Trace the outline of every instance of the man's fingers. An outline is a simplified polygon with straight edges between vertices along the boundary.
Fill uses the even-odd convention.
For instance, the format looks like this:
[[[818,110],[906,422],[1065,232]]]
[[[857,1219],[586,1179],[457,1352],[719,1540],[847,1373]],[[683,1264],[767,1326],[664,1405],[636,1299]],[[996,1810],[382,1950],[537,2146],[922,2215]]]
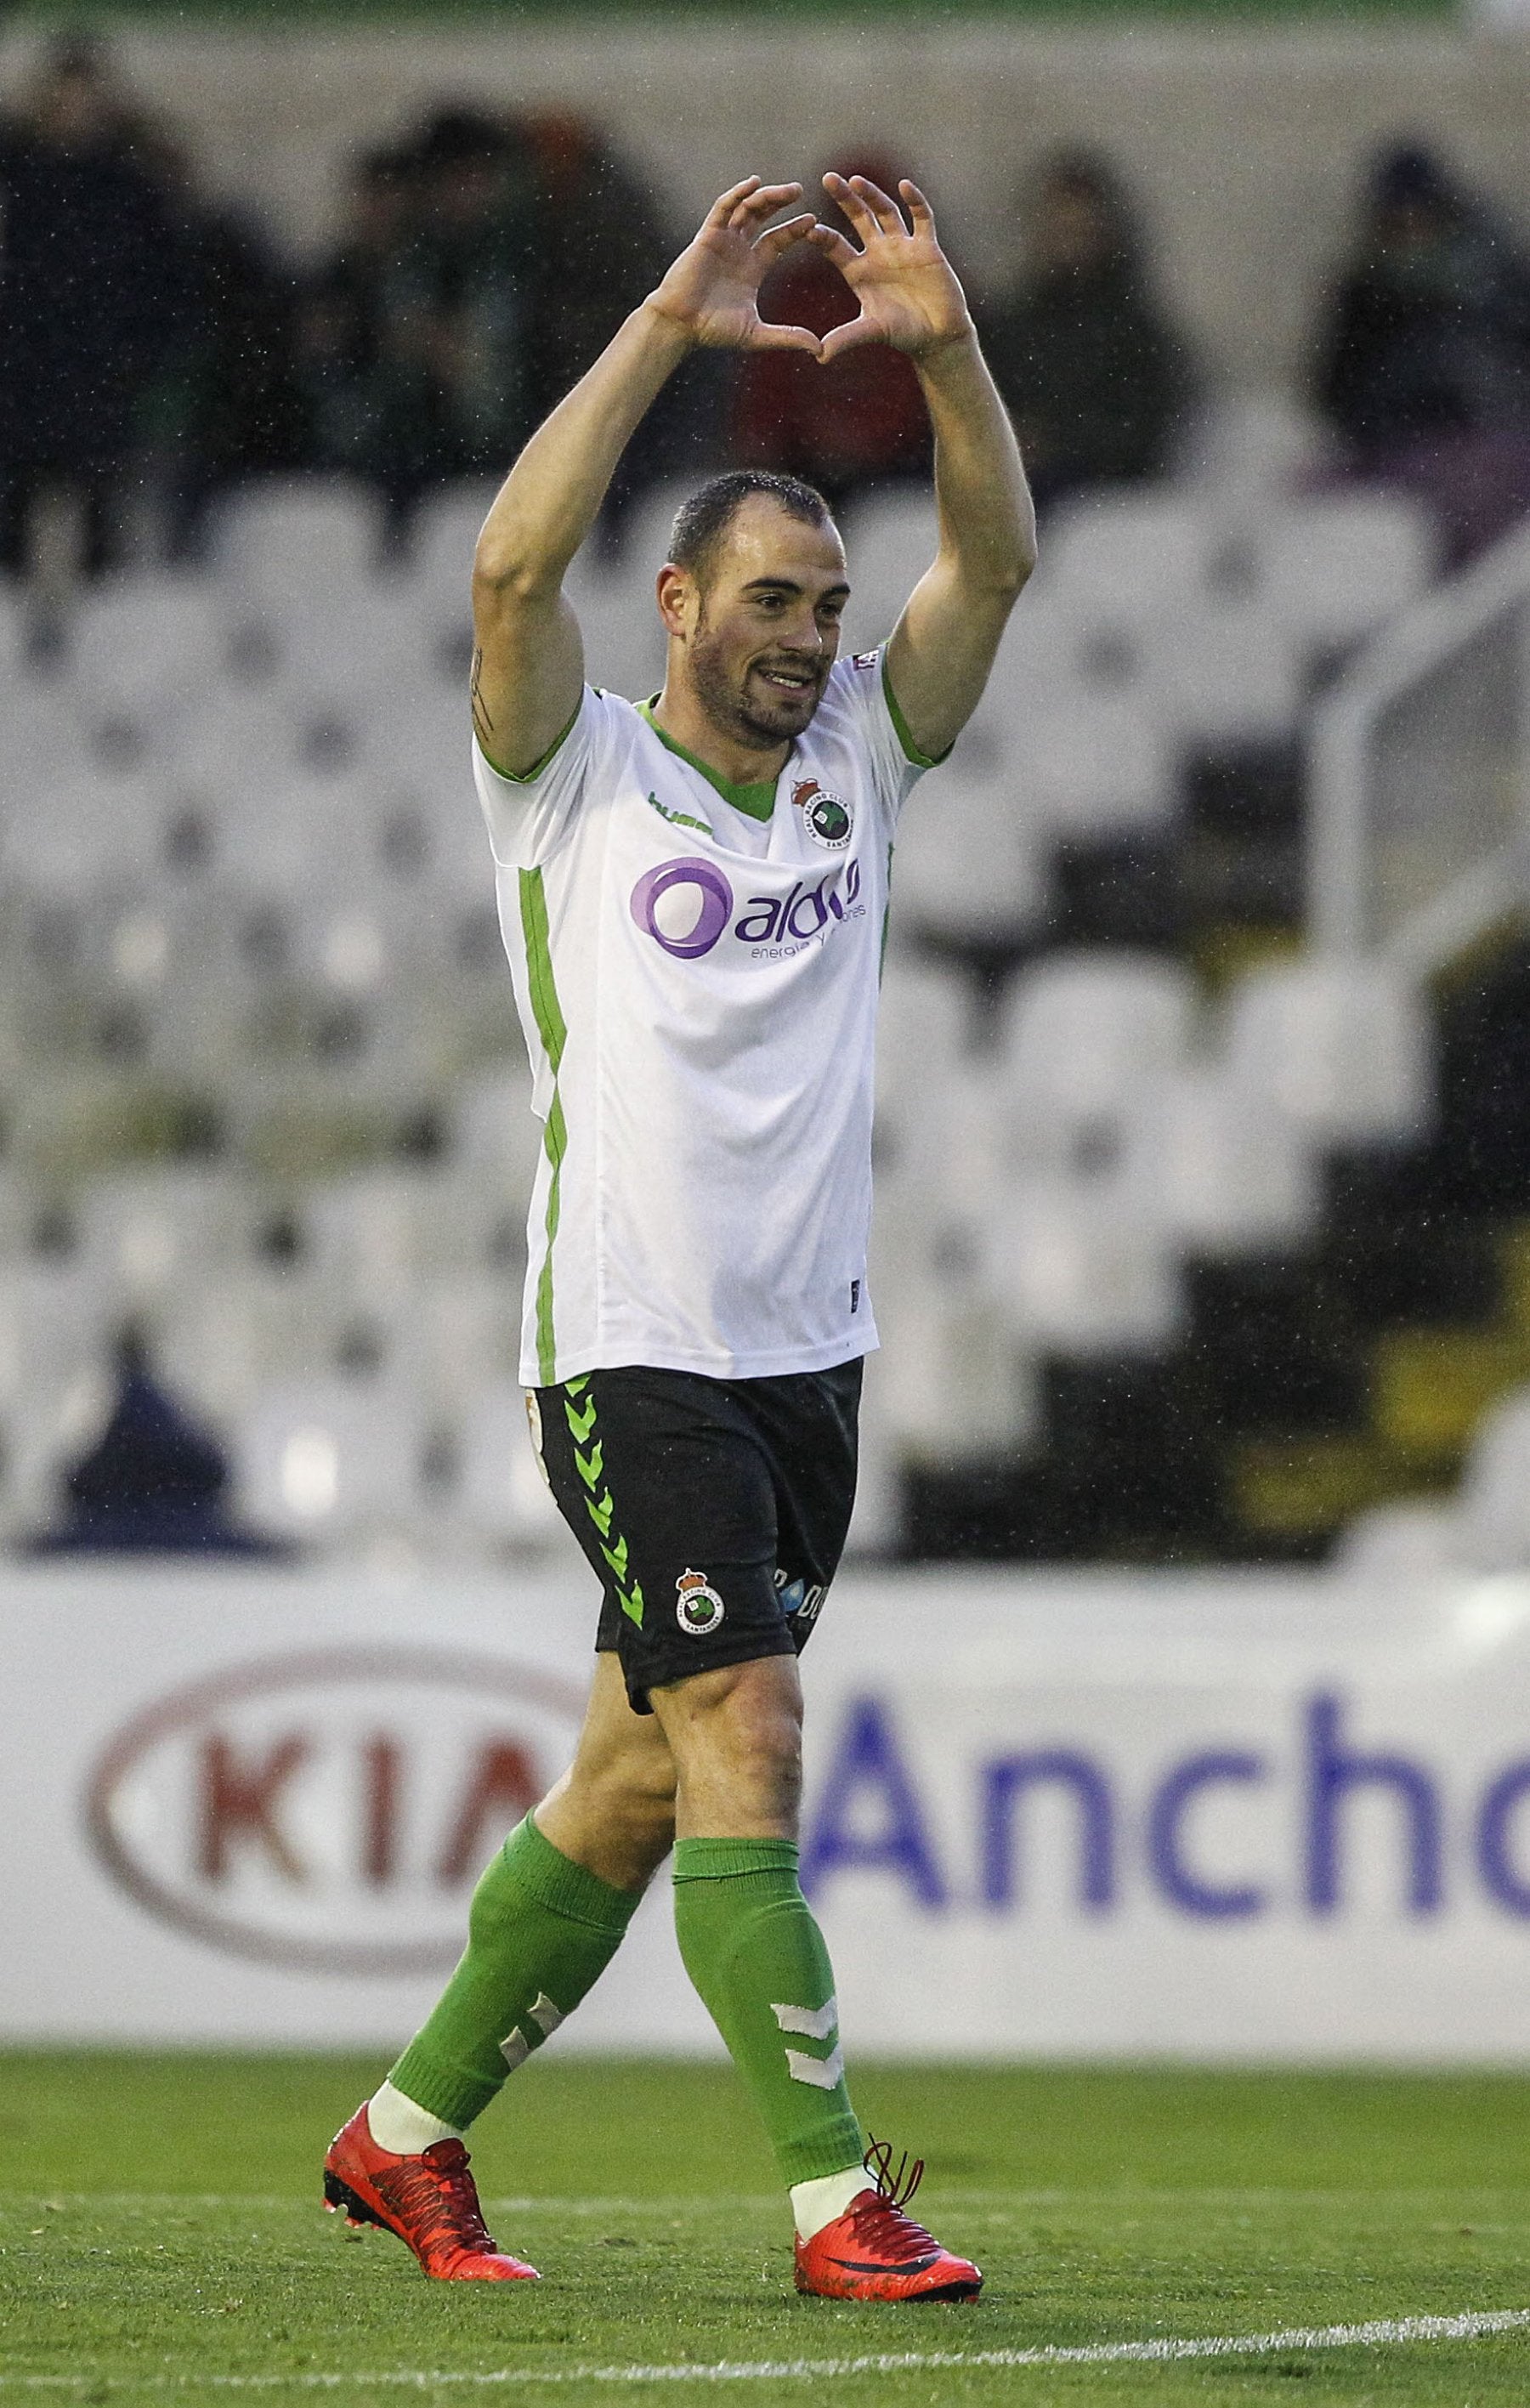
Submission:
[[[825,366],[854,349],[883,339],[880,330],[874,322],[863,313],[851,321],[833,327],[818,346],[819,364]]]
[[[905,179],[900,181],[899,192],[908,208],[915,231],[934,238],[936,235],[934,214],[928,200],[911,179]]]
[[[843,273],[865,256],[836,230],[819,223],[811,226],[805,238]]]
[[[858,177],[852,179],[852,187],[871,213],[879,229],[885,234],[907,234],[906,223],[895,200],[867,178]]]
[[[743,197],[759,186],[760,179],[756,176],[751,176],[741,180],[720,196],[711,208],[703,222],[705,228],[722,228],[729,224],[736,208]]]
[[[821,353],[820,338],[806,328],[756,319],[748,347],[754,350],[774,349],[788,349],[808,351],[816,357]]]
[[[803,188],[799,182],[775,185],[761,185],[739,199],[734,208],[729,222],[736,229],[744,229],[775,214],[781,208],[801,197]]]
[[[753,244],[753,255],[766,267],[786,251],[810,235],[815,224],[810,213],[804,213],[768,229]]]
[[[865,242],[879,230],[878,221],[870,207],[850,181],[836,173],[824,174],[822,180],[824,187]]]

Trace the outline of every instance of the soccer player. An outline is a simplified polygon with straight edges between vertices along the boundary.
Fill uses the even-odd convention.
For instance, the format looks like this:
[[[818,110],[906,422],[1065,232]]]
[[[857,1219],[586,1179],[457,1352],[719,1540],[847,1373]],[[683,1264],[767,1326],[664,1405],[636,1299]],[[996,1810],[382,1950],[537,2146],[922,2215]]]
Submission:
[[[847,2299],[971,2298],[982,2277],[908,2216],[885,2148],[868,2145],[850,2101],[829,1957],[796,1878],[802,1697],[796,1664],[838,1562],[852,1506],[861,1357],[877,1343],[866,1281],[874,1019],[897,814],[919,774],[943,757],[979,698],[1009,611],[1034,563],[1034,519],[1016,444],[922,194],[825,177],[860,245],[800,214],[770,226],[802,186],[739,182],[517,460],[481,530],[474,566],[476,772],[545,1140],[534,1200],[522,1360],[533,1434],[551,1489],[604,1588],[592,1694],[573,1765],[508,1840],[474,1893],[467,1949],[433,2014],[325,2158],[326,2203],[398,2234],[437,2278],[507,2280],[534,2274],[485,2231],[462,2136],[514,2069],[576,2008],[615,1953],[644,1888],[672,1847],[676,1929],[685,1965],[756,2100],[792,2199],[799,2290]],[[679,509],[655,595],[668,640],[664,691],[638,705],[584,684],[579,628],[561,588],[628,440],[666,380],[695,345],[810,350],[822,362],[879,340],[913,361],[934,424],[939,548],[881,651],[836,660],[848,581],[841,541],[822,497],[793,479],[745,471],[714,479]],[[841,270],[860,314],[823,337],[758,317],[761,278],[798,240],[815,244]]]

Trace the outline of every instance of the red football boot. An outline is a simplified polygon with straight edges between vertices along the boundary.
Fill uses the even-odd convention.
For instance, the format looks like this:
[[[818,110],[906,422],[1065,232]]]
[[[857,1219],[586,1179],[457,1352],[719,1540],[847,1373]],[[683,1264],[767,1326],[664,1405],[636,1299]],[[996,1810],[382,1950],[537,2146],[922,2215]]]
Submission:
[[[456,2139],[438,2140],[420,2155],[398,2156],[383,2150],[372,2139],[365,2103],[333,2140],[323,2164],[324,2204],[331,2214],[342,2208],[350,2226],[379,2225],[406,2242],[428,2275],[439,2280],[539,2280],[536,2268],[502,2252],[485,2228],[465,2147]]]
[[[890,2173],[891,2145],[871,2142],[865,2162],[874,2183],[852,2200],[847,2211],[808,2241],[796,2240],[795,2286],[800,2294],[869,2301],[924,2300],[963,2300],[978,2296],[983,2277],[977,2266],[943,2249],[926,2229],[902,2212],[919,2186],[924,2162],[917,2159],[906,2182],[907,2156],[901,2160],[896,2178]]]

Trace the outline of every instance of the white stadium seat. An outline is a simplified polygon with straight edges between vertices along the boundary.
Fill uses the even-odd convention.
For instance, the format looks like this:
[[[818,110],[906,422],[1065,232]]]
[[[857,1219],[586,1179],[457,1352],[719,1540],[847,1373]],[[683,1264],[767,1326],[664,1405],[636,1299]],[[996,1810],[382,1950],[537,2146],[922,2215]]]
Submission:
[[[1530,1567],[1530,1388],[1520,1388],[1501,1399],[1486,1415],[1472,1442],[1458,1503],[1460,1553],[1469,1564],[1483,1571],[1523,1571]]]
[[[337,1378],[297,1383],[265,1391],[234,1430],[235,1487],[239,1510],[256,1526],[327,1548],[409,1520],[419,1497],[423,1437],[416,1401],[388,1387]]]
[[[417,511],[409,537],[408,574],[413,592],[431,609],[460,600],[465,611],[468,606],[474,551],[482,523],[498,490],[498,481],[478,480],[450,486],[422,501]]]
[[[1257,555],[1261,599],[1293,641],[1310,653],[1359,641],[1425,590],[1434,572],[1437,543],[1423,506],[1398,494],[1362,490],[1289,501],[1268,514],[1263,524]]]
[[[1177,1268],[1169,1246],[1135,1208],[1135,1200],[1108,1185],[1095,1194],[1069,1180],[1017,1182],[997,1202],[987,1237],[986,1286],[994,1314],[1025,1344],[1079,1359],[1102,1358],[1155,1351],[1172,1343],[1182,1326],[1183,1302]]]
[[[901,815],[893,862],[893,915],[900,925],[990,941],[1012,941],[1037,924],[1045,910],[1046,884],[1021,801],[1022,769],[977,738],[960,740],[951,761],[922,781]]]
[[[1125,1151],[1139,1211],[1177,1246],[1204,1254],[1234,1255],[1297,1242],[1316,1225],[1321,1202],[1315,1162],[1304,1132],[1218,1069],[1194,1065],[1146,1081],[1130,1113]]]
[[[369,489],[344,479],[301,478],[254,481],[222,505],[213,529],[213,567],[233,584],[249,592],[289,596],[298,592],[340,594],[365,585],[377,572],[381,532],[379,504]]]
[[[1432,1034],[1427,1013],[1415,989],[1403,975],[1381,962],[1310,959],[1252,971],[1236,989],[1230,1005],[1226,1057],[1230,1075],[1320,1140],[1333,1143],[1401,1140],[1423,1131],[1433,1102]]]
[[[1186,1058],[1194,1031],[1195,987],[1185,967],[1155,956],[1101,950],[1055,953],[1014,982],[1000,1013],[998,1063],[1002,1083],[1020,1110],[1073,1119],[1094,1112],[1122,1111],[1132,1104],[1143,1076],[1179,1067]]]
[[[507,1379],[483,1389],[470,1399],[457,1428],[460,1452],[458,1503],[468,1526],[483,1537],[520,1547],[544,1548],[566,1537],[565,1525],[546,1484],[530,1438],[525,1392],[517,1381]]]
[[[1150,624],[1162,610],[1205,588],[1222,533],[1217,520],[1196,499],[1169,487],[1153,485],[1133,490],[1109,489],[1069,504],[1047,534],[1049,592],[1059,601],[1081,610],[1095,609]]]

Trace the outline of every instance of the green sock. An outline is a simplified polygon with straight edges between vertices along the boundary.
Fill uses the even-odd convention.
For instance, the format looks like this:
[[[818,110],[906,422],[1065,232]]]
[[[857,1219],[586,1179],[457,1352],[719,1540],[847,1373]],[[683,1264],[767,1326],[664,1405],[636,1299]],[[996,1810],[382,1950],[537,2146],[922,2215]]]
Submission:
[[[832,1971],[822,1938],[798,1885],[798,1848],[791,1842],[688,1839],[676,1844],[674,1862],[676,1931],[686,1970],[754,2095],[785,2180],[790,2186],[857,2166],[866,2146],[845,2084]]]
[[[465,2129],[493,2100],[507,2078],[579,2003],[614,1955],[638,1902],[638,1895],[617,1889],[564,1856],[544,1838],[529,1814],[511,1834],[476,1887],[470,1910],[468,1946],[431,2016],[391,2071],[390,2080],[405,2096],[446,2123]]]

